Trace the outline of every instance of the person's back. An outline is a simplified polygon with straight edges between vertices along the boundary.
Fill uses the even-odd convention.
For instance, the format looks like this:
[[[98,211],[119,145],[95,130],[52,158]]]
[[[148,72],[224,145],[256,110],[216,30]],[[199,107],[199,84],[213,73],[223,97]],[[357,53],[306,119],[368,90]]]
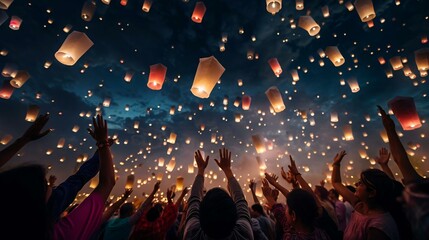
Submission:
[[[132,203],[126,203],[121,206],[120,211],[119,217],[110,219],[105,227],[104,240],[126,240],[128,239],[133,226],[130,221],[130,218],[134,210]]]

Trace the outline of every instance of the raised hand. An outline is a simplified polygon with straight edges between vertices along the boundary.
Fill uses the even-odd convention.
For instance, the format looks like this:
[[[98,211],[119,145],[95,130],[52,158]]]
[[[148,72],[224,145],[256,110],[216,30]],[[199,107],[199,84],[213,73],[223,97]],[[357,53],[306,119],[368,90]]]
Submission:
[[[198,149],[195,153],[195,158],[198,168],[198,170],[200,174],[204,174],[204,171],[208,165],[209,160],[209,156],[208,155],[204,161],[204,158],[203,158],[201,153]]]
[[[160,187],[161,181],[157,181],[154,186],[152,193],[154,194],[158,191]]]
[[[386,129],[395,129],[395,125],[393,121],[390,117],[384,110],[381,106],[377,105],[378,110],[381,115],[382,121],[383,124]]]
[[[215,159],[215,161],[220,168],[225,172],[225,171],[230,170],[231,166],[231,152],[230,152],[225,148],[221,149],[219,149],[220,156],[220,160]]]
[[[278,177],[274,174],[265,173],[265,177],[266,181],[267,181],[271,184],[273,185],[276,184]]]
[[[347,154],[345,150],[343,150],[338,153],[336,155],[333,160],[333,164],[335,167],[335,165],[339,166],[340,165],[342,160],[346,154]]]
[[[131,194],[133,191],[133,190],[131,187],[130,189],[126,189],[124,193],[124,198],[128,198]]]
[[[282,178],[288,182],[289,183],[291,183],[291,179],[290,177],[284,169],[285,168],[281,167],[281,174]]]
[[[172,189],[168,188],[167,191],[166,196],[169,203],[173,202],[172,201],[173,196],[173,192]]]
[[[300,174],[297,168],[296,164],[291,155],[290,156],[290,163],[292,164],[288,165],[290,171],[292,175],[297,176],[295,175],[300,175]]]
[[[97,115],[96,118],[93,118],[93,125],[94,129],[88,128],[88,131],[91,136],[97,141],[97,144],[101,143],[108,144],[108,128],[107,123],[103,118],[101,115]]]
[[[26,141],[33,141],[41,138],[45,136],[52,131],[51,130],[51,129],[41,132],[44,126],[45,126],[49,119],[49,114],[43,114],[45,115],[40,115],[35,121],[26,131],[21,138],[25,140]]]
[[[267,206],[270,210],[272,207],[276,202],[273,192],[273,191],[269,186],[268,181],[266,179],[262,179],[262,190],[263,194],[265,197],[267,201]]]
[[[251,179],[249,185],[250,190],[253,192],[257,191],[256,190],[257,183],[256,182],[254,179]]]
[[[374,158],[376,159],[375,160],[381,165],[387,165],[390,158],[390,154],[388,150],[384,147],[379,150],[379,156]]]

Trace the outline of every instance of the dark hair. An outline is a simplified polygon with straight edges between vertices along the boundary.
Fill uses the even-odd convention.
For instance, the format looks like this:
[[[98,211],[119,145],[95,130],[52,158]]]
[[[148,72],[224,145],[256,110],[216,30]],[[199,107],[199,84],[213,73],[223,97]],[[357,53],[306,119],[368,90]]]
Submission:
[[[158,203],[157,203],[148,211],[146,215],[146,219],[150,222],[153,222],[159,218],[163,209],[162,206],[162,204]]]
[[[319,196],[321,200],[328,200],[329,193],[327,189],[321,186],[317,185],[315,186],[315,190],[314,192]]]
[[[292,212],[295,212],[296,218],[304,224],[308,226],[314,226],[315,220],[318,214],[318,209],[316,201],[312,195],[308,192],[304,190],[300,189],[293,189],[287,196],[287,202],[289,214],[292,214]]]
[[[395,201],[394,195],[395,189],[395,185],[393,180],[386,174],[382,171],[378,169],[368,169],[361,172],[361,182],[367,186],[367,191],[375,191],[376,193],[374,197],[369,199],[368,203],[370,207],[378,207],[388,211],[390,205]]]
[[[354,186],[348,185],[345,187],[348,188],[351,192],[355,193],[356,192],[356,188]]]
[[[253,211],[258,213],[263,216],[267,216],[266,215],[261,204],[255,203],[257,204],[253,204],[251,207]]]
[[[3,195],[0,199],[0,225],[2,229],[1,235],[6,236],[12,236],[16,239],[51,239],[50,235],[53,224],[50,219],[45,200],[47,186],[45,176],[45,170],[43,166],[34,164],[19,167],[0,173],[0,188]]]
[[[330,188],[329,193],[332,193],[335,197],[336,198],[340,197],[339,196],[338,190],[337,192],[335,189],[331,189]]]
[[[202,201],[200,205],[200,221],[201,227],[206,234],[211,238],[224,238],[230,235],[236,223],[237,219],[237,211],[236,206],[233,200],[226,191],[220,188],[213,188],[207,192]]]
[[[134,207],[132,203],[127,203],[123,204],[120,208],[119,213],[119,217],[122,218],[128,217],[132,215],[134,210]]]

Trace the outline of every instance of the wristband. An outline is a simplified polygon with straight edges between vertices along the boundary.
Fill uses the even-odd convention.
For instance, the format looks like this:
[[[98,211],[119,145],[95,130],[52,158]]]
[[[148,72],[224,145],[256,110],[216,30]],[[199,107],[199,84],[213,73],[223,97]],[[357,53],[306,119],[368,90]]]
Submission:
[[[108,141],[109,140],[106,140],[98,142],[96,144],[99,149],[102,148],[106,147],[110,147],[110,145]]]

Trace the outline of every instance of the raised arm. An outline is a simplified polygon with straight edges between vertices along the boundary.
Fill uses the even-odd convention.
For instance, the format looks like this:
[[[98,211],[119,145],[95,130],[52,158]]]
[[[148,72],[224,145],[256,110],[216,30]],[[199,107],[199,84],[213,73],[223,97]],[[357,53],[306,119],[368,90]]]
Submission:
[[[404,180],[404,184],[408,184],[414,182],[419,181],[423,179],[416,171],[412,165],[404,148],[397,134],[395,129],[395,125],[393,121],[380,106],[377,106],[381,115],[383,124],[388,136],[390,149],[392,156],[394,160],[398,166],[403,176]]]
[[[252,197],[254,201],[254,203],[258,204],[260,203],[258,198],[257,197],[255,192],[256,190],[257,185],[255,181],[256,180],[251,179],[253,180],[250,180],[249,185],[249,187],[251,191]]]
[[[49,120],[49,114],[45,114],[39,116],[32,125],[28,128],[24,134],[10,145],[1,151],[0,152],[0,169],[4,165],[22,148],[27,144],[32,141],[39,139],[47,135],[51,130],[49,129],[45,131],[41,132],[43,128]]]
[[[346,154],[344,150],[338,153],[337,153],[334,159],[332,166],[333,166],[332,179],[332,184],[333,186],[337,191],[345,200],[349,202],[354,206],[358,201],[358,200],[350,190],[342,184],[340,169],[342,160]]]
[[[178,199],[176,201],[175,205],[179,207],[179,206],[182,202],[185,196],[189,191],[189,188],[187,187],[185,187],[182,192]]]
[[[378,155],[375,159],[379,164],[384,172],[393,180],[395,180],[393,173],[388,165],[390,155],[389,151],[385,148],[381,148],[379,151],[379,157]]]
[[[154,197],[154,196],[159,189],[160,187],[161,181],[157,181],[154,186],[153,190],[146,200],[142,203],[137,211],[131,216],[129,221],[131,225],[133,225],[138,222],[138,221],[146,210],[150,208],[152,204]]]
[[[131,189],[126,189],[121,198],[105,210],[102,217],[102,223],[103,223],[109,220],[113,215],[122,205],[130,195],[131,194],[133,190]]]
[[[201,153],[198,149],[194,155],[198,168],[198,172],[191,189],[191,194],[188,201],[188,209],[186,219],[186,224],[188,229],[188,225],[192,226],[194,224],[189,220],[199,222],[199,211],[200,203],[202,199],[203,195],[204,181],[204,173],[209,161],[209,156],[206,157],[206,159],[203,158]]]
[[[278,189],[286,198],[289,193],[289,191],[284,187],[280,185],[281,184],[277,182],[278,177],[274,174],[271,174],[265,173],[265,179],[272,185],[277,189]]]
[[[286,172],[282,166],[281,168],[281,175],[285,181],[286,180],[289,184],[292,184],[293,189],[300,188],[300,187],[295,177],[290,171],[290,170]]]

